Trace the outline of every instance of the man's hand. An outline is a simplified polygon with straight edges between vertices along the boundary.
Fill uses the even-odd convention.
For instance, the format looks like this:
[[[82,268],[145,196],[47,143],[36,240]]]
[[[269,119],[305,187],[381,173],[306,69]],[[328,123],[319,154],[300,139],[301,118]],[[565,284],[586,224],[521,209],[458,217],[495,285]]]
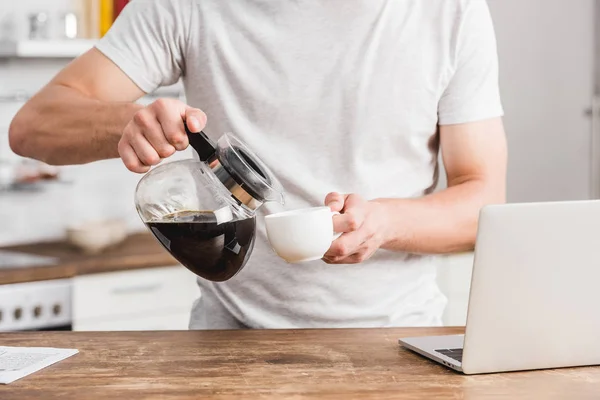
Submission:
[[[337,193],[330,193],[325,200],[325,204],[333,210],[342,213],[334,217],[334,232],[343,233],[332,245],[323,258],[325,262],[332,264],[346,264],[361,263],[369,258],[384,244],[386,235],[385,230],[386,215],[381,204],[371,201],[367,201],[355,194],[344,195]]]
[[[133,172],[145,173],[153,166],[158,164],[164,159],[171,156],[178,150],[185,150],[189,144],[184,125],[184,120],[191,132],[198,132],[206,126],[207,116],[200,110],[188,106],[184,103],[175,99],[159,99],[148,106],[135,113],[132,119],[125,128],[118,145],[118,152],[126,167]]]

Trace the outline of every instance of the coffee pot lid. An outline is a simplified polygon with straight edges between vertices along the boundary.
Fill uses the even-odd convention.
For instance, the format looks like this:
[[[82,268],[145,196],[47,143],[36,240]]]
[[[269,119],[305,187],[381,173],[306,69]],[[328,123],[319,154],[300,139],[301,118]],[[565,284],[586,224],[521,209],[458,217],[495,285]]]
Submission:
[[[206,162],[220,182],[226,187],[237,202],[252,210],[256,209],[265,202],[277,202],[284,205],[284,196],[282,186],[267,166],[240,140],[227,134],[221,135],[216,144],[203,132],[193,133],[186,127],[186,131],[190,144],[198,154],[201,161]]]

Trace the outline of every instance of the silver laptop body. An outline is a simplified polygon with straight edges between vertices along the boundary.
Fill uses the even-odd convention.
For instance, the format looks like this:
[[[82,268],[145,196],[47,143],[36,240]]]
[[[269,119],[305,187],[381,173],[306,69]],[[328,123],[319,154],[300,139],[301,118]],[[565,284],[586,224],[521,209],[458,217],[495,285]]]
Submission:
[[[400,342],[403,346],[456,370],[471,374],[593,365],[600,365],[600,201],[563,202],[510,204],[488,206],[481,210],[477,237],[465,335],[402,338]]]

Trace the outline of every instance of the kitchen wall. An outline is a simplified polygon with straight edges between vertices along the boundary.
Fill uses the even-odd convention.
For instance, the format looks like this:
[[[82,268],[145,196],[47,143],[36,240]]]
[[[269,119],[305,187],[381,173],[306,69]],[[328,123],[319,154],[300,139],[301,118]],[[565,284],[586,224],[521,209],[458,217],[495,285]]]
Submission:
[[[16,30],[15,35],[21,38],[26,37],[28,32],[28,14],[35,13],[44,12],[48,14],[49,30],[52,35],[58,35],[60,31],[60,26],[59,21],[62,15],[68,12],[81,12],[84,2],[97,1],[95,0],[24,0],[16,1],[2,0],[0,11],[0,23],[5,22],[5,18],[14,22],[10,25]]]
[[[0,199],[3,205],[0,209],[0,245],[54,239],[63,235],[65,225],[83,222],[88,219],[105,218],[125,218],[131,230],[138,230],[143,228],[137,217],[133,204],[133,191],[140,176],[127,171],[118,160],[109,160],[81,166],[60,168],[60,178],[64,183],[47,184],[41,193],[19,192],[0,192]],[[14,59],[7,61],[0,61],[0,95],[21,92],[29,95],[36,91],[62,68],[69,61],[61,60],[25,60]],[[10,121],[22,103],[0,103],[0,154],[9,155],[7,134]]]
[[[62,237],[66,225],[82,223],[89,220],[104,218],[120,218],[126,220],[132,232],[144,229],[135,211],[133,200],[133,193],[140,176],[127,171],[119,160],[110,160],[85,165],[60,168],[61,183],[46,185],[41,192],[18,191],[0,192],[0,246],[28,242],[51,240]],[[17,58],[5,59],[0,58],[0,99],[16,94],[29,96],[36,92],[70,61],[69,59],[21,59]],[[2,1],[0,9],[0,25],[8,18],[15,19],[19,37],[26,37],[26,15],[31,12],[46,11],[57,19],[62,12],[69,9],[70,0],[52,0],[51,4],[46,0],[28,0],[19,2]],[[18,160],[18,156],[12,154],[8,146],[8,129],[11,119],[23,103],[18,101],[0,101],[0,159]],[[185,152],[176,158],[190,157],[190,152]],[[150,102],[153,98],[146,98],[141,102]]]
[[[131,233],[145,229],[138,217],[133,202],[134,189],[141,176],[130,172],[125,168],[119,159],[115,159],[74,166],[59,167],[59,182],[44,184],[39,191],[35,187],[18,191],[0,191],[0,201],[3,205],[0,209],[0,246],[20,243],[53,240],[63,236],[65,226],[81,224],[91,220],[119,218],[126,221]],[[19,68],[32,74],[36,79],[24,79],[25,74],[13,75],[9,90],[1,89],[8,93],[20,91],[30,94],[36,91],[65,65],[65,61],[54,60],[42,61],[18,60],[3,66],[0,60],[0,75],[4,80],[6,70]],[[13,162],[23,159],[10,151],[7,134],[10,121],[23,103],[16,102],[0,103],[0,160],[9,160]],[[172,157],[170,161],[192,157],[191,150],[186,150]],[[166,89],[165,95],[171,95],[182,88],[176,86]],[[139,101],[146,104],[153,100],[155,96],[148,96]]]
[[[594,0],[565,1],[561,0],[488,0],[496,30],[500,63],[500,84],[505,113],[504,121],[508,138],[509,154],[508,179],[508,202],[583,200],[592,197],[591,164],[592,122],[585,112],[591,106],[594,84]],[[439,270],[439,283],[451,300],[447,308],[445,322],[451,325],[461,325],[465,323],[473,258],[473,254],[460,254],[446,257]]]
[[[510,153],[508,194],[511,201],[583,200],[591,196],[591,158],[590,151],[592,127],[590,118],[584,112],[590,107],[594,88],[594,12],[595,0],[580,0],[568,2],[561,0],[488,0],[496,26],[500,58],[501,86],[506,114],[505,122],[508,135]]]

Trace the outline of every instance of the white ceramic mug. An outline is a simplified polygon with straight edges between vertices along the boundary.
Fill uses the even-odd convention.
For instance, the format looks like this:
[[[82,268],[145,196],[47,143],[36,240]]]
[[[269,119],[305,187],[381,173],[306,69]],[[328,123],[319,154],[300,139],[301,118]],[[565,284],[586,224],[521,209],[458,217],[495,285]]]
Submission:
[[[321,259],[330,247],[332,242],[341,235],[333,232],[333,216],[340,213],[333,212],[327,206],[309,208],[272,214],[265,217],[266,232],[271,245],[277,255],[289,263],[297,263]]]

